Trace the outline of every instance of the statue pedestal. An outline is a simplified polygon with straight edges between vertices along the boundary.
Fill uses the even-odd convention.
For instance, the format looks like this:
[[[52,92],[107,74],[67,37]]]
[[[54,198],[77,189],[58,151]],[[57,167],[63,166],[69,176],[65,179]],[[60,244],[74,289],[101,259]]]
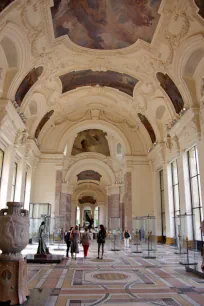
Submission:
[[[26,260],[14,261],[10,260],[12,261],[7,260],[9,261],[0,261],[0,302],[5,302],[10,301],[10,305],[22,304],[28,299],[25,297],[29,296],[27,276],[27,264]]]

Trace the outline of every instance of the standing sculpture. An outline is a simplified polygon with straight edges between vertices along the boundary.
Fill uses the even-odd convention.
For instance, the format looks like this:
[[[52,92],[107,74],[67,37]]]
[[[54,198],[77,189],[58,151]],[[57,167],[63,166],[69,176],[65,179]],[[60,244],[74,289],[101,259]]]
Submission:
[[[35,256],[36,257],[40,257],[38,256],[44,257],[51,256],[51,253],[50,255],[49,250],[47,246],[46,247],[45,238],[45,222],[43,221],[40,226],[39,229],[39,242],[37,252]]]

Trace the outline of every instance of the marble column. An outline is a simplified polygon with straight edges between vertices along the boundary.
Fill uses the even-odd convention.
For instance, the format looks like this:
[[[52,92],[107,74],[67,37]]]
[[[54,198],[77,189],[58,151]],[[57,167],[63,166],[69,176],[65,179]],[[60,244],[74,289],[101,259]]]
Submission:
[[[61,195],[60,200],[60,208],[59,210],[60,216],[64,216],[64,229],[67,230],[72,226],[73,222],[73,220],[71,220],[72,201],[72,188],[67,185],[69,184],[65,183],[62,183]],[[74,226],[76,222],[75,220],[74,224]]]
[[[124,178],[124,186],[125,190],[124,203],[124,217],[125,221],[124,222],[125,227],[129,229],[130,233],[132,230],[132,177],[131,172],[126,172]]]
[[[108,187],[108,228],[110,228],[110,219],[111,217],[120,218],[120,191],[118,186],[113,185]],[[121,220],[120,221],[121,223]]]
[[[61,210],[60,212],[61,208],[60,205],[61,197],[62,181],[62,170],[56,170],[56,181],[55,198],[55,205],[54,212],[55,216],[57,216],[61,215]]]

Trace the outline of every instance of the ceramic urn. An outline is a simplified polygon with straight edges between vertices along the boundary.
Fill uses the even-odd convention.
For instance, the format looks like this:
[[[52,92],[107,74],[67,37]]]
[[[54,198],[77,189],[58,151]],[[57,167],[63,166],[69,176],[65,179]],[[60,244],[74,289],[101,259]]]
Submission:
[[[27,210],[23,209],[22,210],[23,204],[22,202],[7,202],[8,209],[4,209],[0,210],[0,250],[3,252],[0,256],[0,261],[5,260],[22,260],[23,258],[21,252],[27,245],[29,241],[29,214]]]

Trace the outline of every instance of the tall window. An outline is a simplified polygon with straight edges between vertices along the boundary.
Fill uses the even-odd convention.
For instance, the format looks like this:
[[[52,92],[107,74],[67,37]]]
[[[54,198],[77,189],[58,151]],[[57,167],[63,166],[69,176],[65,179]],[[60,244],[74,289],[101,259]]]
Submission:
[[[18,165],[15,161],[14,166],[13,173],[12,184],[11,197],[11,201],[14,201],[15,199],[16,183],[17,175]]]
[[[94,210],[94,227],[98,227],[99,221],[99,210],[97,206]]]
[[[193,238],[196,240],[201,240],[201,236],[200,225],[201,221],[203,218],[202,206],[200,192],[200,176],[197,151],[196,145],[187,152],[188,159],[189,173],[190,186],[191,200],[192,217],[193,229]]]
[[[174,160],[171,164],[171,169],[172,183],[172,187],[173,203],[174,221],[174,225],[175,235],[177,234],[176,231],[176,218],[180,213],[180,205],[179,192],[179,188],[178,173],[177,160]]]
[[[165,211],[165,205],[164,188],[164,182],[163,173],[163,169],[159,171],[160,181],[160,191],[161,207],[161,232],[163,239],[165,238],[166,234],[166,228]]]
[[[4,153],[1,149],[0,151],[0,190],[1,188],[2,176],[3,168],[4,154]]]
[[[80,209],[77,205],[76,221],[76,225],[79,225],[80,223]]]

